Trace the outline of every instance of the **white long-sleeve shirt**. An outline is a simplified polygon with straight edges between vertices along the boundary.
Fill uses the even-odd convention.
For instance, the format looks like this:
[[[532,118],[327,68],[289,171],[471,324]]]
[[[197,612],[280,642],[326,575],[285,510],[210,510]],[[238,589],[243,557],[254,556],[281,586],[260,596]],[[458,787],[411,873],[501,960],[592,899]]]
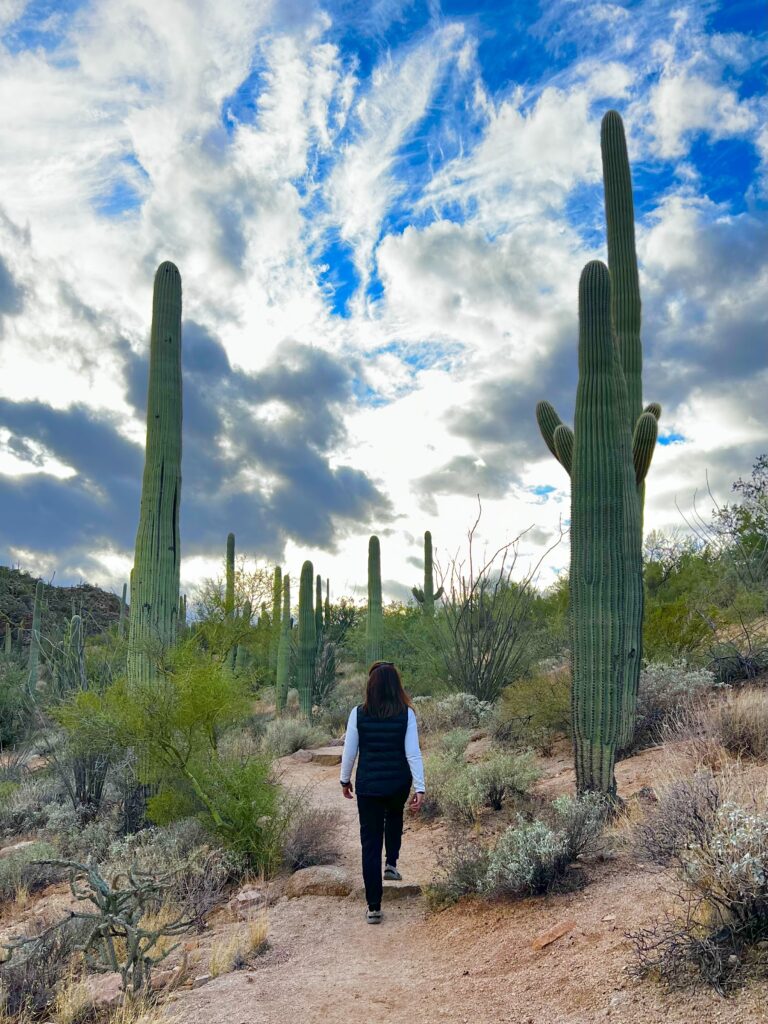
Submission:
[[[405,738],[405,752],[411,772],[415,792],[425,792],[424,770],[422,756],[419,743],[417,719],[414,710],[409,707],[407,727]],[[354,765],[359,749],[359,735],[357,725],[357,706],[351,712],[348,721],[342,757],[340,773],[340,781],[345,783],[350,781]]]

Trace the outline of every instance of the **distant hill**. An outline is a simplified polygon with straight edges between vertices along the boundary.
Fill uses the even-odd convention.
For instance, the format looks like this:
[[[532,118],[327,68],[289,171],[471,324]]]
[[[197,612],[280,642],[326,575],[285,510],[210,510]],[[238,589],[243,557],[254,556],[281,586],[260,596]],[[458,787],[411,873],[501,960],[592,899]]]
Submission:
[[[70,588],[46,584],[45,580],[41,630],[42,634],[51,638],[60,636],[65,624],[71,617],[74,611],[82,616],[87,634],[101,633],[119,620],[120,598],[86,582]],[[10,621],[13,631],[13,643],[27,644],[32,624],[33,608],[37,578],[21,570],[0,566],[0,642],[4,639],[6,623]]]

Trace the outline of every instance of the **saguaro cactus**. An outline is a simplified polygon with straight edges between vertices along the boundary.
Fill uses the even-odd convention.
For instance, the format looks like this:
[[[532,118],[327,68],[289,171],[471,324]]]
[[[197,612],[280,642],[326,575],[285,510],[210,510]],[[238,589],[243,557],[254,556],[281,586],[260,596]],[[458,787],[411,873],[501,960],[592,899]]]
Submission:
[[[324,628],[326,631],[329,629],[331,622],[330,589],[329,578],[326,578],[326,592],[324,608]]]
[[[30,693],[34,692],[37,686],[41,635],[41,622],[44,587],[42,580],[37,580],[33,608],[33,617],[31,635],[28,657],[28,686]]]
[[[231,532],[227,535],[225,566],[225,592],[224,607],[225,615],[230,618],[234,618],[235,608],[235,534]]]
[[[287,573],[283,578],[283,602],[281,624],[276,671],[276,710],[278,714],[284,709],[288,690],[290,675],[291,628],[290,577]]]
[[[315,602],[315,621],[316,637],[318,641],[322,635],[324,626],[323,613],[322,579],[319,573],[316,577]]]
[[[282,569],[278,566],[274,569],[273,583],[271,629],[269,653],[269,666],[272,671],[276,672],[280,639],[282,631],[281,616],[282,586]]]
[[[430,531],[425,531],[424,538],[424,583],[423,588],[413,587],[412,592],[416,600],[420,604],[425,615],[430,617],[434,617],[435,601],[440,599],[443,593],[443,587],[438,588],[438,592],[434,592],[432,539]]]
[[[12,629],[10,621],[7,621],[5,627],[4,653],[7,659],[10,659],[12,652]]]
[[[313,591],[314,573],[312,561],[305,561],[302,567],[300,579],[299,604],[297,682],[301,709],[307,718],[311,718],[315,660],[317,643],[316,626],[313,605]]]
[[[641,306],[635,242],[631,178],[623,125],[618,112],[610,111],[604,116],[601,127],[601,147],[603,166],[610,286],[610,304],[613,341],[627,396],[627,421],[633,444],[632,452],[639,508],[637,549],[641,552],[644,484],[656,443],[661,407],[654,402],[642,409],[642,349],[640,337]],[[619,748],[627,746],[634,728],[635,709],[642,651],[643,589],[634,587],[625,610],[623,626],[633,639],[634,657],[626,661],[620,695],[620,724],[617,740]],[[540,402],[536,411],[541,432],[551,452],[571,475],[574,455],[574,435],[548,402]],[[640,552],[637,572],[642,572]]]
[[[128,659],[128,680],[134,684],[153,681],[156,661],[153,652],[171,646],[176,638],[178,615],[180,560],[179,514],[181,490],[182,418],[181,334],[182,289],[179,271],[174,264],[165,261],[157,270],[154,286],[147,407],[147,430],[143,482],[133,570],[131,574],[131,606]]]
[[[383,624],[380,549],[380,545],[378,537],[374,535],[369,538],[368,559],[368,604],[366,626],[366,655],[368,667],[374,662],[382,659],[383,643]]]
[[[120,601],[118,624],[118,635],[121,639],[125,634],[126,610],[127,606],[127,583],[124,583],[122,589]]]

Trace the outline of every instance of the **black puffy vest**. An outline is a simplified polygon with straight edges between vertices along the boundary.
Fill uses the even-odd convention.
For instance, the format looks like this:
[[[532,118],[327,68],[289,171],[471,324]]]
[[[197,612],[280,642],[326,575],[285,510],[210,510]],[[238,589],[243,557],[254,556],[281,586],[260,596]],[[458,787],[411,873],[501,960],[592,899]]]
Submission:
[[[358,794],[372,796],[389,796],[410,787],[412,780],[411,772],[405,753],[405,739],[408,722],[408,709],[395,716],[387,718],[376,718],[368,715],[361,704],[357,709],[357,725],[359,737],[359,755],[355,786]]]

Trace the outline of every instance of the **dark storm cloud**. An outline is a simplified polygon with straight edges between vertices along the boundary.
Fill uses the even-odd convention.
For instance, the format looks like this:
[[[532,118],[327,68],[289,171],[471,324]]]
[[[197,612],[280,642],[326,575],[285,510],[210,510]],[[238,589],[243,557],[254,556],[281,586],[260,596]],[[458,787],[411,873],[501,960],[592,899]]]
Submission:
[[[23,310],[25,294],[23,287],[16,282],[4,259],[0,255],[0,338],[3,334],[3,321],[6,316],[16,316]]]

